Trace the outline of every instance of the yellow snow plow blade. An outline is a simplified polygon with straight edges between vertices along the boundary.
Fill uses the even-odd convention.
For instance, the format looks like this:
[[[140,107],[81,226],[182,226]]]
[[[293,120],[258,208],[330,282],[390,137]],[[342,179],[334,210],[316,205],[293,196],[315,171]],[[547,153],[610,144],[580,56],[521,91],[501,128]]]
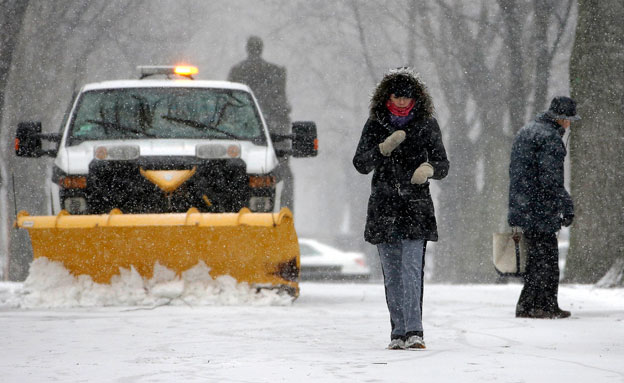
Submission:
[[[129,268],[133,266],[142,277],[151,278],[155,263],[165,266],[179,274],[202,261],[211,269],[211,276],[229,275],[239,281],[262,287],[274,287],[283,288],[293,295],[297,296],[300,261],[298,242],[290,209],[284,208],[278,213],[253,213],[245,208],[238,213],[201,213],[192,208],[186,213],[154,214],[123,214],[116,209],[105,215],[70,215],[63,210],[58,216],[30,216],[25,211],[18,214],[16,225],[29,231],[35,258],[43,257],[60,262],[74,275],[89,275],[97,283],[109,283],[112,276],[119,274],[119,268]]]

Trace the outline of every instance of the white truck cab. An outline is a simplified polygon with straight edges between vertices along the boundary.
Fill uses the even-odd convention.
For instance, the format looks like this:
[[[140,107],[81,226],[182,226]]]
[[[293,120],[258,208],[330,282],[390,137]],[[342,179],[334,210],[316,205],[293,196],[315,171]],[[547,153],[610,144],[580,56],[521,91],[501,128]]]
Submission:
[[[236,212],[245,207],[256,212],[279,211],[280,192],[283,183],[280,177],[278,156],[311,157],[317,154],[316,125],[312,122],[294,122],[291,136],[271,136],[252,91],[246,85],[222,81],[193,81],[190,73],[182,73],[183,79],[171,79],[178,67],[140,67],[142,79],[100,82],[85,85],[76,96],[58,134],[43,134],[40,122],[23,122],[18,125],[15,143],[16,155],[26,157],[55,156],[51,177],[47,181],[51,194],[52,214],[57,214],[63,209],[72,214],[103,214],[117,208],[126,213],[184,212],[193,207],[203,212]],[[291,153],[277,153],[272,142],[276,140],[292,140]],[[42,150],[42,139],[57,142],[56,149]],[[149,79],[153,75],[167,75],[166,79]]]

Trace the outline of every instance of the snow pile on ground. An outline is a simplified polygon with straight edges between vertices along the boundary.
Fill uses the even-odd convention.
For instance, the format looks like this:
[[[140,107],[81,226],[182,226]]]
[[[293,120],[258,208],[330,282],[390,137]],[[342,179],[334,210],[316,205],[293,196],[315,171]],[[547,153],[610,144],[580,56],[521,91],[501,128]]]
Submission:
[[[607,288],[620,286],[624,286],[624,259],[619,257],[615,262],[609,271],[602,278],[596,285],[599,287]]]
[[[141,277],[135,269],[120,269],[120,275],[113,277],[110,285],[93,282],[90,276],[82,275],[75,278],[61,263],[50,261],[46,258],[38,258],[31,264],[28,279],[22,284],[12,284],[0,293],[0,307],[31,308],[42,308],[116,306],[207,305],[287,305],[292,303],[292,297],[274,290],[262,289],[258,291],[246,283],[239,283],[231,276],[220,276],[214,279],[210,276],[208,267],[202,262],[178,276],[171,270],[158,264],[155,265],[153,277],[149,280]]]

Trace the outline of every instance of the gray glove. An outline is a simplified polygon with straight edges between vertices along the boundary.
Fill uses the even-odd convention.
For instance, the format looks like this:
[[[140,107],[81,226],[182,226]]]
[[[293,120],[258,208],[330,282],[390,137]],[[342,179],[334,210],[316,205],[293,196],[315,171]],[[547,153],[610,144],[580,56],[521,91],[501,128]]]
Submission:
[[[399,146],[405,139],[406,135],[405,131],[401,130],[397,130],[385,139],[379,146],[381,154],[385,156],[390,156],[391,152]]]
[[[414,172],[411,178],[411,184],[422,184],[426,182],[428,178],[433,176],[434,170],[431,164],[425,162],[420,165]]]

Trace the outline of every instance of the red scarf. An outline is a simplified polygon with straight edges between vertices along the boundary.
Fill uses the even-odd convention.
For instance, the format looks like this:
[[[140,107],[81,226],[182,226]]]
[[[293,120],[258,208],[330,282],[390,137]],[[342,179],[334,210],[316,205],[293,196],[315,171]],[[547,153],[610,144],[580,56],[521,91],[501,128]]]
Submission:
[[[403,117],[408,116],[408,115],[413,108],[415,104],[415,100],[413,98],[407,107],[399,107],[394,104],[389,98],[387,102],[386,101],[386,106],[390,112],[394,115],[401,117]]]

